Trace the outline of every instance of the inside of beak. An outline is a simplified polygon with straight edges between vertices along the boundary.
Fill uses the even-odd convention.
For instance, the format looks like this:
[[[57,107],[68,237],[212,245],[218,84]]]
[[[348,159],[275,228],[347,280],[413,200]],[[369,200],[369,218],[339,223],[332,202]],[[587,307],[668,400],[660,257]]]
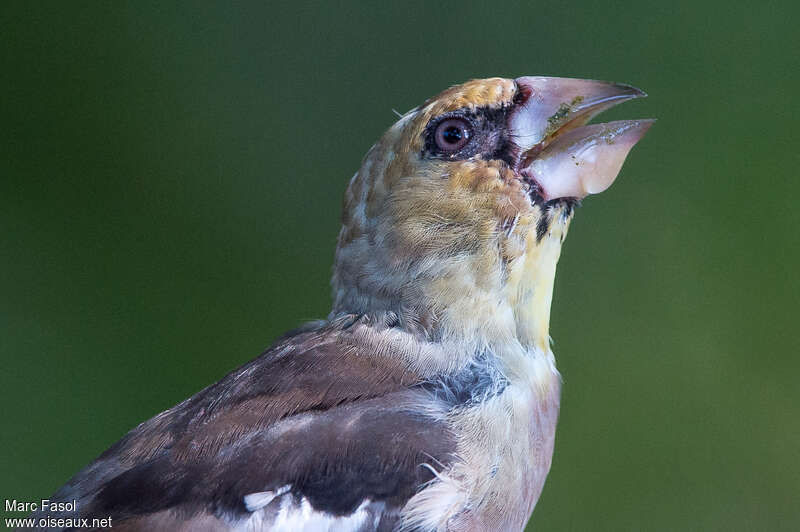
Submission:
[[[599,81],[562,78],[526,77],[516,79],[522,99],[511,116],[509,125],[515,142],[521,150],[520,172],[537,185],[536,193],[546,201],[561,198],[582,198],[587,195],[602,192],[612,184],[629,152],[653,124],[655,120],[627,120],[604,124],[584,125],[600,112],[625,101],[646,96],[645,92],[630,86]]]

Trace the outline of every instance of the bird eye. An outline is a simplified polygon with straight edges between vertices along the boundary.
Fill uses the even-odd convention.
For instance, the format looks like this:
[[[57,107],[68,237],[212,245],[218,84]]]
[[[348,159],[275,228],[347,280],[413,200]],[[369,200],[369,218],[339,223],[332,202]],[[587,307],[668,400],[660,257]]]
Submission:
[[[435,142],[437,147],[442,151],[446,153],[453,153],[464,147],[470,139],[471,133],[469,124],[466,120],[459,118],[451,118],[443,121],[438,125],[435,131]]]

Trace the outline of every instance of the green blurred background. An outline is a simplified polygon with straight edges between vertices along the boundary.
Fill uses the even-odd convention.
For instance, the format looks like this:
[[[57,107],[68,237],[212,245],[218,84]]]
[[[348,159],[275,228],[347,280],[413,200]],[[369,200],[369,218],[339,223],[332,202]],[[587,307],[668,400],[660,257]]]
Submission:
[[[660,120],[632,154],[611,191],[586,201],[575,220],[559,266],[551,330],[565,389],[553,469],[533,519],[538,531],[799,530],[800,526],[800,333],[798,327],[800,232],[797,130],[800,83],[798,8],[787,2],[529,2],[517,4],[463,1],[383,4],[99,2],[3,3],[0,42],[2,89],[0,128],[0,386],[3,414],[0,438],[0,498],[31,500],[47,496],[133,426],[193,393],[257,354],[284,331],[329,311],[329,280],[343,190],[365,152],[396,116],[451,84],[475,77],[535,74],[606,79],[636,84],[651,95],[605,114],[604,119],[656,117]]]

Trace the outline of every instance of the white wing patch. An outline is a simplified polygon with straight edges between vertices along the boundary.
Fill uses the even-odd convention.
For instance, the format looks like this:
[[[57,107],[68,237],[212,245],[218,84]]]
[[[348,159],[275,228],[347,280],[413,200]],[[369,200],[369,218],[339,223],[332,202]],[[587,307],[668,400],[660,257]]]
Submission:
[[[249,494],[244,497],[244,503],[248,511],[254,512],[266,506],[276,498],[281,496],[287,493],[291,486],[289,485],[285,485],[273,491],[268,491]]]
[[[291,485],[285,485],[275,490],[249,494],[244,497],[244,503],[251,515],[235,524],[233,530],[245,532],[354,532],[374,529],[378,526],[386,505],[382,502],[375,503],[366,498],[350,515],[339,516],[314,509],[309,501],[304,497],[299,501],[290,493]]]

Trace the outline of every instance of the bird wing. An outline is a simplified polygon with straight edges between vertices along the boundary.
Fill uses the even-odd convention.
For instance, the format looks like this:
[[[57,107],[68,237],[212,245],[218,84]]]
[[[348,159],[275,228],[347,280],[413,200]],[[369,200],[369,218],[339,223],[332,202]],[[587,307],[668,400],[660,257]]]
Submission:
[[[427,391],[422,380],[395,359],[369,353],[347,329],[322,326],[288,336],[260,356],[184,402],[138,426],[75,477],[52,497],[53,501],[78,501],[74,518],[113,518],[114,527],[130,530],[392,530],[402,507],[434,475],[426,464],[438,467],[450,461],[455,445],[434,396]]]

